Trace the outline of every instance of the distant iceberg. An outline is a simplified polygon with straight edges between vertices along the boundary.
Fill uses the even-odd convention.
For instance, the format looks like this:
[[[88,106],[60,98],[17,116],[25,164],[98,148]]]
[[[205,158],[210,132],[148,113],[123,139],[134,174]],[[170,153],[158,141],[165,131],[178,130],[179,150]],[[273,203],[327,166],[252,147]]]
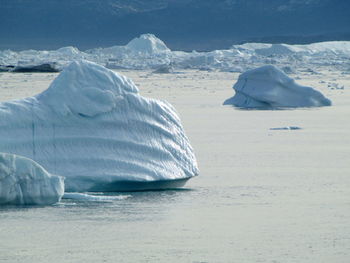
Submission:
[[[35,162],[27,158],[11,154],[0,153],[0,205],[50,205],[59,202],[64,193],[64,182],[63,177],[55,176],[48,173],[45,169]]]
[[[141,97],[137,88],[131,80],[92,62],[80,61],[71,64],[55,79],[47,90],[35,96],[20,100],[0,103],[0,151],[26,156],[38,162],[51,173],[64,176],[66,191],[70,192],[93,191],[120,191],[170,188],[183,186],[188,179],[198,174],[198,168],[194,153],[175,110],[168,102]]]
[[[280,70],[271,65],[267,65],[255,69],[249,70],[239,76],[238,80],[233,87],[235,91],[235,95],[224,102],[225,105],[230,104],[238,107],[249,108],[269,108],[292,107],[312,107],[329,106],[331,105],[331,101],[325,97],[318,91],[317,91],[312,88],[299,85],[295,81]]]
[[[278,56],[283,55],[285,56],[294,54],[302,51],[302,49],[298,49],[298,48],[291,45],[281,44],[273,44],[269,47],[261,48],[255,50],[256,54],[257,54],[265,56]]]
[[[114,69],[156,69],[163,65],[169,64],[172,60],[172,51],[168,48],[164,42],[152,34],[142,34],[142,35],[133,39],[125,46],[115,46],[104,48],[98,48],[87,50],[85,54],[88,60],[97,62],[97,63],[106,65],[107,68]]]
[[[157,54],[165,52],[170,52],[171,50],[166,46],[164,42],[152,34],[142,34],[141,36],[130,41],[126,46],[129,50],[136,52],[152,54]]]
[[[296,54],[304,55],[308,55],[327,56],[331,55],[350,56],[350,41],[329,41],[327,42],[321,42],[301,45],[281,44],[254,43],[248,43],[240,45],[232,45],[231,49],[240,51],[246,53],[255,54],[265,56],[281,56],[298,55]]]

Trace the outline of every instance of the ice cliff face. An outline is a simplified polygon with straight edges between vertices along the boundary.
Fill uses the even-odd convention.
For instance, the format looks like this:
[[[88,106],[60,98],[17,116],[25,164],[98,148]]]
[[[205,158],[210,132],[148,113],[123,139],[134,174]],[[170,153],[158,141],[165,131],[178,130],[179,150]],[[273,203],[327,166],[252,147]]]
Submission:
[[[269,108],[292,107],[312,107],[327,106],[331,105],[331,101],[323,96],[321,93],[309,87],[298,85],[294,80],[290,78],[277,68],[271,65],[267,65],[256,69],[250,70],[240,75],[238,81],[233,87],[235,91],[235,95],[231,98],[225,101],[224,104],[231,104],[238,107],[249,108]]]
[[[50,205],[59,202],[64,192],[64,182],[63,177],[55,176],[48,173],[45,169],[35,162],[27,158],[11,154],[0,153],[0,205]]]
[[[166,102],[145,98],[139,95],[137,87],[130,80],[94,63],[83,61],[72,63],[57,77],[46,91],[34,97],[0,104],[0,151],[23,155],[36,161],[42,165],[51,173],[65,176],[66,191],[110,191],[133,190],[132,182],[143,183],[151,182],[180,181],[184,182],[188,179],[198,174],[197,163],[191,146],[180,123],[180,120],[174,108]],[[158,187],[155,183],[150,187],[145,184],[145,189]],[[144,187],[139,185],[137,189],[141,191]]]

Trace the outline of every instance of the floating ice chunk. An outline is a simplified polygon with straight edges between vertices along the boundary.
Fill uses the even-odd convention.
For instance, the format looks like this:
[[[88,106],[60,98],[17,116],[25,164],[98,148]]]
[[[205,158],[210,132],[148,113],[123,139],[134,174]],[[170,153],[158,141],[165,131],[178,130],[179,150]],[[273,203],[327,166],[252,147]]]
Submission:
[[[51,173],[65,176],[66,190],[71,192],[140,190],[182,187],[188,179],[198,174],[198,169],[194,153],[174,108],[166,102],[142,97],[138,94],[138,90],[131,80],[99,65],[85,61],[72,63],[55,79],[47,90],[36,96],[24,99],[0,104],[0,150],[22,155],[37,161]]]
[[[104,195],[95,195],[80,193],[65,193],[63,197],[63,199],[70,199],[80,201],[93,201],[102,202],[119,200],[123,200],[128,198],[132,196],[128,195]]]
[[[45,169],[35,162],[27,158],[12,154],[0,153],[0,205],[8,204],[15,205],[47,205],[59,202],[64,192],[64,181],[62,177],[51,175]]]
[[[270,128],[270,130],[298,130],[303,129],[297,126],[285,126],[287,127],[282,127]]]
[[[327,106],[331,105],[331,101],[325,97],[318,91],[317,91],[312,88],[299,85],[291,78],[275,67],[271,65],[267,65],[256,69],[250,70],[240,75],[237,82],[233,87],[236,93],[232,98],[227,99],[224,103],[225,105],[230,104],[238,107],[249,108],[268,108],[291,107],[308,107]]]

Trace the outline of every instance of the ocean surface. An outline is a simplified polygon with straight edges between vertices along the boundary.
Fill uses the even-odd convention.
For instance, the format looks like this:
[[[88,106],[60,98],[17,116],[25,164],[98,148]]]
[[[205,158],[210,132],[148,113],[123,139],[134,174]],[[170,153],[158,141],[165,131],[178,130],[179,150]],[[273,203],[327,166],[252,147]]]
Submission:
[[[167,99],[178,110],[199,162],[200,175],[190,180],[184,189],[177,190],[119,193],[107,193],[118,199],[103,201],[83,201],[64,199],[57,205],[41,207],[0,207],[0,262],[234,262],[325,262],[348,263],[350,258],[350,133],[350,94],[348,89],[332,90],[318,83],[321,78],[328,82],[335,78],[341,85],[350,86],[350,76],[330,75],[326,72],[321,76],[304,75],[299,83],[316,87],[333,101],[333,106],[324,108],[271,111],[241,110],[228,106],[222,106],[222,102],[233,95],[231,87],[238,76],[229,73],[188,71],[175,76],[171,74],[158,75],[141,72],[122,72],[133,79],[145,96]],[[25,96],[47,86],[55,75],[51,74],[28,75],[3,73],[1,77],[7,88],[0,88],[1,99]],[[28,79],[37,86],[30,88],[27,83]],[[297,127],[300,129],[283,129],[286,127]]]

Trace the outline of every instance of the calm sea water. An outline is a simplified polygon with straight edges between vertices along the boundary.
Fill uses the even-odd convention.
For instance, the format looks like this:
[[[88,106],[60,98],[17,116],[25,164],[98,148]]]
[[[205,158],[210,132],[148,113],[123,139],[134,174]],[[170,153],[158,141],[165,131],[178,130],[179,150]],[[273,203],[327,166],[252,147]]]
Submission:
[[[44,207],[0,207],[0,262],[178,262],[348,262],[350,241],[348,179],[338,173],[332,178],[326,168],[324,172],[314,166],[316,160],[305,160],[295,166],[300,157],[289,153],[267,153],[270,159],[258,159],[250,163],[251,157],[263,155],[259,151],[248,153],[240,157],[241,161],[229,163],[229,159],[238,153],[234,150],[217,155],[213,146],[213,153],[205,158],[201,175],[189,181],[187,188],[182,190],[124,193],[111,193],[122,199],[104,202],[64,200],[57,205]]]
[[[217,82],[213,82],[212,88],[178,90],[158,89],[179,111],[186,131],[194,147],[201,172],[199,177],[190,180],[185,189],[181,190],[127,193],[114,193],[124,199],[107,202],[63,200],[60,204],[44,207],[0,207],[0,262],[284,262],[327,262],[348,263],[350,259],[350,150],[350,125],[348,119],[350,95],[332,96],[337,105],[324,109],[287,111],[243,111],[221,106],[223,100],[232,95],[232,91],[226,92],[226,88],[217,89]],[[300,130],[271,130],[269,129],[296,125]]]

